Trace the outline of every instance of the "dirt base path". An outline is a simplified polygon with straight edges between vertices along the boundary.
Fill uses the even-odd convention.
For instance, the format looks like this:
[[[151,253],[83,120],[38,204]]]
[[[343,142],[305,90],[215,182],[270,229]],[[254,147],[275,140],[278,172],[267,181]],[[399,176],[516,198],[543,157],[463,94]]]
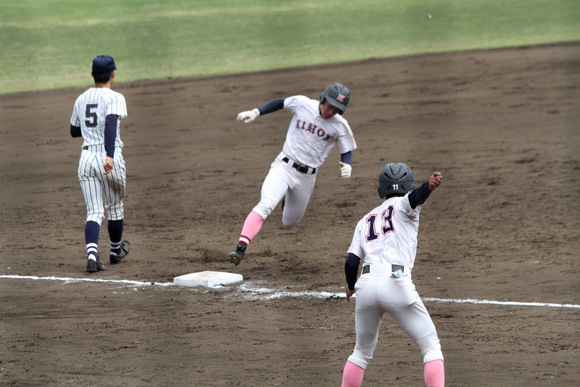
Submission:
[[[354,304],[328,294],[343,294],[343,263],[356,221],[379,202],[376,192],[377,173],[386,162],[403,161],[413,168],[418,183],[438,169],[446,178],[422,212],[417,263],[412,276],[437,326],[446,358],[447,386],[576,386],[580,378],[578,353],[580,309],[550,306],[447,303],[432,299],[579,304],[580,199],[580,43],[522,48],[429,55],[228,76],[124,84],[120,65],[115,89],[125,94],[130,116],[121,123],[128,173],[125,235],[133,245],[128,259],[93,276],[85,272],[83,227],[85,208],[76,174],[81,142],[69,136],[68,124],[74,100],[85,88],[0,96],[0,201],[0,312],[0,385],[13,386],[339,386],[344,362],[354,348]],[[351,180],[340,179],[336,149],[319,171],[316,188],[302,225],[291,231],[281,228],[279,207],[266,222],[241,265],[233,267],[225,257],[235,245],[245,216],[259,200],[260,186],[274,157],[280,152],[290,117],[288,111],[267,115],[246,126],[235,121],[238,112],[260,106],[271,99],[301,94],[317,98],[325,86],[338,80],[351,88],[352,98],[346,114],[358,142]],[[364,386],[422,386],[421,356],[415,346],[389,318],[385,317],[377,350],[366,373]],[[177,275],[206,270],[242,273],[244,286],[207,290],[155,285],[140,286],[113,282],[78,282],[5,276],[57,277],[169,283]],[[101,253],[106,255],[107,233],[101,233]]]

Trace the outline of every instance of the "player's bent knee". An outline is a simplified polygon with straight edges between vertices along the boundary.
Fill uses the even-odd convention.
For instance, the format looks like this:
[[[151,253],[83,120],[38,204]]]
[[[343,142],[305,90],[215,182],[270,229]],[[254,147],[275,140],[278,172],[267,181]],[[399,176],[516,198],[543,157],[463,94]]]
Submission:
[[[372,358],[372,356],[366,356],[364,355],[360,352],[355,349],[355,350],[350,357],[349,355],[348,361],[362,368],[362,369],[366,369],[369,363]]]
[[[302,216],[298,217],[294,216],[284,216],[283,214],[282,221],[283,226],[287,229],[292,229],[297,226],[300,222],[302,218]]]
[[[265,220],[273,211],[275,207],[275,205],[267,204],[263,203],[259,203],[257,206],[252,209],[252,211],[257,213],[259,215]]]
[[[292,229],[298,225],[298,223],[296,222],[285,222],[283,221],[282,223],[284,228],[288,229]]]
[[[423,362],[426,363],[436,360],[444,360],[443,354],[441,348],[439,341],[436,341],[438,342],[434,344],[430,347],[423,351]]]

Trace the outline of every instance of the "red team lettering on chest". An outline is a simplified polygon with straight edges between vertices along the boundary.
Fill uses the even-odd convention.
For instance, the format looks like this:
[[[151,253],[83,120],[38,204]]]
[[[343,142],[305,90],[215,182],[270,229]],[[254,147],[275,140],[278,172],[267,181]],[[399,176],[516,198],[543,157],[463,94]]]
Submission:
[[[331,136],[328,134],[326,132],[323,128],[317,126],[317,125],[301,120],[298,119],[296,123],[296,129],[304,130],[317,136],[326,142],[330,140]]]

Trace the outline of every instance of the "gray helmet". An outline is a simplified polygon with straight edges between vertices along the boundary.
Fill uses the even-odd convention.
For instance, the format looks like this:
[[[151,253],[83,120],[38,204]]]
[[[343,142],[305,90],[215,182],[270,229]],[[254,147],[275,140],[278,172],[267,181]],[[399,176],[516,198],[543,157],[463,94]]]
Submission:
[[[350,99],[350,92],[348,88],[343,85],[339,83],[333,83],[328,85],[324,91],[320,96],[319,100],[321,105],[326,100],[331,105],[339,109],[341,116],[346,109]]]
[[[389,163],[384,166],[380,172],[378,182],[378,194],[381,199],[393,196],[401,196],[414,189],[414,178],[411,170],[405,163]]]

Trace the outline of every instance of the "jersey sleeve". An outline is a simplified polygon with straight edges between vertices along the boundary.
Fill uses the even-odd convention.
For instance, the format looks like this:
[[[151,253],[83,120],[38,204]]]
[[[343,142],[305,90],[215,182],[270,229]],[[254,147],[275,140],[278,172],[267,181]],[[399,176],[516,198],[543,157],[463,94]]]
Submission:
[[[123,95],[115,92],[112,97],[107,106],[106,112],[106,116],[113,114],[121,118],[127,117],[127,110],[126,103],[125,99]]]
[[[73,107],[73,111],[70,119],[70,123],[72,126],[79,127],[81,126],[80,118],[78,112],[78,98]]]
[[[352,151],[356,149],[357,145],[351,128],[346,120],[344,120],[341,130],[341,132],[338,138],[338,149],[341,155]]]
[[[293,96],[285,98],[284,103],[284,108],[293,112],[293,113],[302,105],[310,100],[311,99],[307,97],[302,95],[295,95],[297,96]]]
[[[400,208],[409,218],[413,219],[417,219],[422,208],[422,204],[418,205],[417,204],[414,208],[411,204],[410,199],[410,194],[414,191],[411,191],[406,194],[403,198],[403,199],[399,201],[400,205]]]
[[[347,253],[356,255],[356,256],[360,258],[364,258],[365,255],[363,250],[361,246],[361,230],[362,224],[361,226],[362,219],[357,225],[355,229],[351,243],[349,248],[348,249]]]

